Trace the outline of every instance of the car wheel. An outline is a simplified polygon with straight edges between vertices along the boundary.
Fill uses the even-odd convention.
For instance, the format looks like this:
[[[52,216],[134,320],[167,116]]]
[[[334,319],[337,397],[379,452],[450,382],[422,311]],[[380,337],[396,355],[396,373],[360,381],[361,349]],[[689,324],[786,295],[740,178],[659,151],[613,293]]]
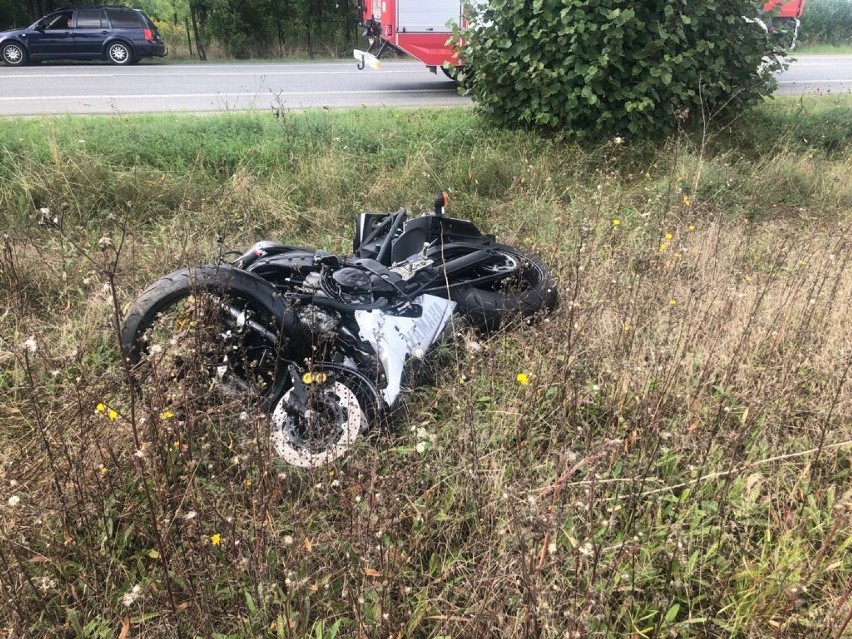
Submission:
[[[110,62],[117,65],[126,65],[131,63],[133,59],[132,54],[128,45],[122,42],[114,42],[108,45],[107,56]]]
[[[5,64],[12,66],[20,66],[26,64],[27,60],[27,54],[23,46],[15,42],[4,44],[2,50],[2,58]]]

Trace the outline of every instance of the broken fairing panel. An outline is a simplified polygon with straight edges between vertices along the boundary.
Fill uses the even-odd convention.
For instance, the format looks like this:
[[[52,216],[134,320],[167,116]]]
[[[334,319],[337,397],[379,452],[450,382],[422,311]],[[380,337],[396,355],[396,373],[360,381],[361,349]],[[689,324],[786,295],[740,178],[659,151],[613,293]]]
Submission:
[[[355,312],[355,318],[358,324],[361,339],[370,343],[376,351],[385,371],[387,382],[382,394],[388,405],[392,405],[400,393],[404,365],[409,356],[422,358],[430,346],[440,339],[447,324],[456,306],[455,302],[430,295],[422,295],[413,300],[413,304],[418,305],[422,308],[421,316],[412,318],[390,315],[379,310],[364,311],[360,310]]]

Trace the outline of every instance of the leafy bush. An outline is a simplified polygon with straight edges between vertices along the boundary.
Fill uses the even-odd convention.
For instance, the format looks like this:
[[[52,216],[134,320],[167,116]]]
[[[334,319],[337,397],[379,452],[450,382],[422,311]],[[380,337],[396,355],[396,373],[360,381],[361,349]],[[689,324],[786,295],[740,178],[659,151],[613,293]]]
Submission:
[[[852,0],[807,0],[802,19],[802,40],[808,44],[826,44],[847,45],[852,44]]]
[[[479,104],[502,123],[567,130],[577,136],[625,134],[656,136],[673,131],[679,120],[700,119],[699,112],[736,111],[770,93],[774,87],[771,76],[780,65],[775,54],[784,53],[758,22],[743,17],[760,15],[760,4],[747,0],[709,0],[701,3],[672,0],[650,3],[625,3],[621,0],[495,0],[487,5],[468,5],[470,27],[458,30],[462,58],[473,71],[462,77]],[[772,63],[764,64],[764,56],[771,56]]]

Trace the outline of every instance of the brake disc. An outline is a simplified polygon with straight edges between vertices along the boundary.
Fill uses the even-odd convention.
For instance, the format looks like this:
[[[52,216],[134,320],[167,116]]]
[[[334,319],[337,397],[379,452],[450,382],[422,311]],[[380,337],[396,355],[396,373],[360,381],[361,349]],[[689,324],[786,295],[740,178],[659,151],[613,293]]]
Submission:
[[[326,383],[311,385],[306,402],[293,387],[283,395],[273,412],[271,434],[273,446],[278,455],[288,464],[305,468],[316,467],[333,461],[344,455],[367,426],[367,418],[354,392],[340,381],[334,380]]]

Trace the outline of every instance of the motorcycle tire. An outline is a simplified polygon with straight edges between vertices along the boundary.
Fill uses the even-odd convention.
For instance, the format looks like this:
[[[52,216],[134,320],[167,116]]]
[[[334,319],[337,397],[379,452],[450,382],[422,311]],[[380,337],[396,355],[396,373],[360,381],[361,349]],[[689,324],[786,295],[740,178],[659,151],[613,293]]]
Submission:
[[[203,385],[215,376],[223,387],[231,390],[230,394],[245,393],[263,410],[270,410],[287,379],[286,368],[282,361],[298,359],[305,355],[298,350],[304,344],[303,329],[292,311],[285,308],[273,286],[256,276],[227,266],[203,266],[174,272],[151,284],[135,302],[125,318],[121,332],[122,353],[129,363],[145,374],[155,376],[167,387],[180,384],[194,375]]]
[[[530,317],[538,313],[553,311],[557,301],[557,289],[555,280],[548,269],[540,259],[510,246],[498,244],[487,250],[502,255],[505,259],[506,277],[484,278],[488,281],[481,283],[462,284],[451,290],[450,298],[457,303],[459,312],[475,327],[489,331],[496,330],[509,319],[520,317]],[[472,273],[465,277],[475,281],[477,273]]]

